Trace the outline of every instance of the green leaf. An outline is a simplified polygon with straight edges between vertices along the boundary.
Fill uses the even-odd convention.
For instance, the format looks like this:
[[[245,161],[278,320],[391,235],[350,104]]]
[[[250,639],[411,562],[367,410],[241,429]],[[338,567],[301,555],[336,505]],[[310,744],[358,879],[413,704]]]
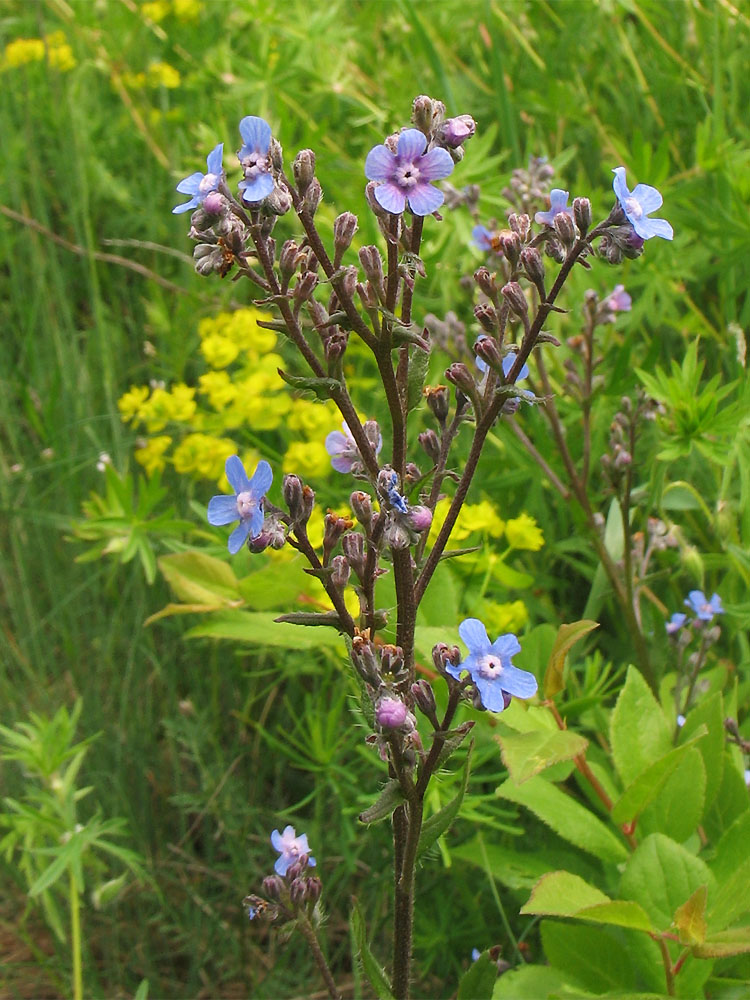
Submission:
[[[745,812],[736,819],[726,831],[717,844],[713,860],[709,861],[709,865],[719,885],[731,878],[734,872],[747,860],[750,841],[750,812]]]
[[[409,361],[407,387],[407,412],[416,408],[422,400],[422,392],[429,365],[430,351],[414,346],[409,350]]]
[[[490,958],[489,954],[485,950],[472,964],[460,981],[457,994],[457,1000],[492,1000],[494,986],[497,979],[498,970],[497,963]]]
[[[629,860],[622,877],[620,891],[622,897],[639,902],[649,915],[655,926],[661,930],[669,929],[676,911],[700,886],[707,886],[710,899],[714,889],[715,881],[706,864],[679,844],[659,832],[648,836],[638,847]]]
[[[160,557],[158,561],[159,568],[178,598],[182,601],[193,604],[224,605],[241,600],[237,580],[231,567],[227,562],[207,555],[199,551],[190,551]]]
[[[709,522],[712,521],[711,514],[700,494],[692,484],[682,481],[676,481],[668,484],[662,493],[661,506],[663,510],[676,510],[680,511],[691,510],[701,510]]]
[[[354,899],[350,917],[350,925],[357,952],[356,958],[361,962],[364,971],[379,1000],[394,1000],[390,985],[383,969],[373,955],[367,942],[365,925],[358,902]]]
[[[134,1000],[147,1000],[149,991],[149,980],[144,978],[141,981],[134,995]]]
[[[702,756],[706,774],[706,791],[702,818],[704,817],[720,790],[724,766],[724,754],[725,740],[723,700],[721,690],[702,699],[695,708],[690,711],[685,722],[679,733],[678,745],[686,744],[703,725],[707,728],[707,735],[700,742],[698,748]]]
[[[564,688],[563,670],[566,656],[569,650],[588,633],[599,626],[597,622],[585,619],[574,623],[560,625],[552,652],[546,669],[543,686],[545,697],[551,698]]]
[[[520,914],[527,914],[570,917],[597,923],[625,927],[651,933],[656,930],[647,914],[639,904],[631,901],[613,900],[578,876],[566,871],[556,871],[544,875],[535,886],[529,900],[520,910]]]
[[[554,919],[546,919],[541,922],[541,936],[544,955],[552,966],[571,976],[584,987],[597,995],[616,989],[619,995],[638,986],[640,978],[627,948],[623,946],[626,936],[606,926],[597,926],[590,923],[569,923]],[[634,936],[638,942],[643,943],[640,934]]]
[[[550,870],[550,864],[541,858],[537,852],[522,851],[500,845],[491,841],[486,841],[477,837],[451,848],[451,855],[485,870],[488,865],[494,879],[511,889],[530,891],[541,876]]]
[[[683,843],[697,831],[704,808],[706,781],[705,767],[699,749],[693,747],[680,762],[664,784],[659,794],[650,804],[640,817],[641,831],[643,835],[653,832],[662,832],[679,843]]]
[[[510,780],[503,783],[497,790],[498,796],[525,806],[560,836],[581,849],[607,862],[620,863],[628,858],[628,852],[623,842],[592,812],[543,778],[538,776],[519,786]]]
[[[716,892],[712,895],[709,910],[708,923],[712,931],[721,931],[738,918],[750,910],[750,893],[747,888],[750,884],[750,856],[746,855],[744,859],[731,874],[719,884]]]
[[[706,936],[706,921],[705,916],[707,897],[707,889],[705,885],[700,885],[684,904],[677,908],[674,915],[674,923],[680,938],[681,943],[690,946],[702,943]]]
[[[619,800],[614,804],[611,814],[612,819],[617,825],[635,820],[647,805],[654,800],[661,790],[669,777],[690,751],[694,742],[707,732],[702,726],[700,733],[683,746],[675,748],[651,764],[628,786]]]
[[[459,789],[455,797],[436,813],[428,817],[423,823],[417,850],[417,858],[421,857],[437,840],[440,836],[448,830],[458,814],[465,794],[469,779],[471,759],[474,744],[473,740],[469,745],[463,771],[463,775]]]
[[[534,731],[495,737],[501,746],[503,760],[513,780],[519,785],[545,769],[561,761],[570,760],[585,751],[588,745],[588,739],[572,731],[559,729],[553,732]]]
[[[667,754],[672,748],[671,732],[665,716],[647,683],[632,665],[628,670],[626,682],[618,698],[612,713],[610,728],[610,736],[614,763],[623,782],[626,787],[650,765]]]
[[[567,997],[575,996],[576,983],[571,981],[570,977],[556,969],[547,966],[531,965],[523,965],[505,972],[497,981],[493,993],[493,1000],[544,1000],[548,997]]]
[[[342,387],[339,381],[330,377],[296,376],[287,373],[280,369],[277,369],[279,376],[294,389],[311,392],[320,401],[331,399]]]
[[[385,785],[375,803],[359,815],[360,822],[367,824],[377,822],[390,816],[395,809],[405,801],[398,779],[391,779]]]
[[[721,958],[750,952],[750,927],[739,927],[709,935],[706,940],[693,948],[693,955],[699,958]]]
[[[185,634],[187,638],[213,638],[244,642],[254,646],[304,650],[315,649],[323,645],[339,647],[340,641],[337,635],[327,630],[314,630],[302,629],[287,623],[275,623],[273,613],[249,612],[241,610],[233,610],[213,614],[203,623],[192,628]]]
[[[238,581],[238,591],[251,610],[262,611],[277,609],[285,609],[292,605],[299,603],[299,595],[305,588],[306,581],[298,574],[301,563],[296,559],[289,562],[272,562]]]

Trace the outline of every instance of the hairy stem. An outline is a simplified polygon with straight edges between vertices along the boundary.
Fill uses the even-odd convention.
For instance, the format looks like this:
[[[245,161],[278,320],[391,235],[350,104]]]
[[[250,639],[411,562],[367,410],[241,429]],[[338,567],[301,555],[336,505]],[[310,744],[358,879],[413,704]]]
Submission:
[[[341,1000],[341,995],[337,988],[330,969],[324,955],[313,926],[305,912],[299,910],[297,923],[306,940],[332,1000]]]

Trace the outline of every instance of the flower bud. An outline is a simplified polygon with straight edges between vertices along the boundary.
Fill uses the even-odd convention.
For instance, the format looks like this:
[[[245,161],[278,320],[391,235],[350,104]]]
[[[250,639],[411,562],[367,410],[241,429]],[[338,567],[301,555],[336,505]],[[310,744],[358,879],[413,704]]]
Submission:
[[[565,249],[558,239],[554,238],[545,240],[545,254],[558,263],[562,263],[565,259]]]
[[[343,356],[346,350],[348,342],[348,334],[336,327],[325,340],[324,345],[325,358],[330,368],[338,363]]]
[[[300,194],[304,195],[315,176],[315,154],[313,150],[309,149],[303,149],[298,153],[293,162],[293,174]]]
[[[376,655],[375,650],[371,642],[361,634],[355,634],[352,640],[351,658],[356,670],[365,682],[373,688],[379,687],[381,683],[380,670],[380,663]],[[369,629],[366,634],[369,635]]]
[[[430,135],[436,122],[441,121],[445,113],[445,106],[440,100],[434,100],[426,95],[420,95],[414,99],[412,106],[412,121],[414,125],[428,136]]]
[[[474,271],[474,279],[481,292],[493,301],[496,300],[498,291],[495,275],[490,273],[487,267],[483,266]]]
[[[434,430],[430,429],[419,434],[418,439],[420,445],[423,449],[432,463],[437,464],[440,454],[440,443]]]
[[[418,505],[414,505],[409,508],[409,511],[406,516],[406,524],[415,531],[420,533],[428,529],[431,525],[433,517],[432,512],[426,506]]]
[[[437,644],[433,647],[432,654],[433,663],[436,669],[442,676],[449,677],[454,680],[447,672],[445,668],[448,663],[456,667],[461,663],[461,653],[458,646],[449,646],[442,642]]]
[[[577,235],[575,225],[568,212],[559,212],[554,216],[553,225],[554,229],[562,244],[566,249],[570,249],[576,241]]]
[[[438,728],[438,723],[436,715],[436,701],[434,692],[432,687],[426,679],[423,678],[411,685],[411,692],[415,703],[422,713],[428,718],[435,728]]]
[[[474,351],[478,358],[480,358],[491,368],[498,373],[502,372],[502,359],[497,342],[494,337],[488,336],[480,336],[474,344]]]
[[[465,364],[458,362],[449,366],[445,373],[446,378],[453,384],[457,386],[465,395],[472,399],[476,394],[476,384],[473,376]]]
[[[314,903],[318,901],[322,892],[322,880],[317,876],[308,876],[306,880],[307,898]]]
[[[592,213],[591,204],[588,198],[582,197],[576,197],[573,202],[573,211],[575,223],[581,235],[585,236],[591,224],[592,218]]]
[[[203,210],[209,215],[218,215],[223,213],[228,206],[227,198],[218,191],[211,191],[206,197],[203,202]]]
[[[332,559],[331,564],[332,571],[331,578],[331,582],[336,589],[343,590],[349,581],[351,570],[350,564],[343,555],[337,555]]]
[[[363,425],[363,431],[374,452],[377,454],[382,447],[382,434],[378,422],[375,420],[369,419]]]
[[[353,527],[353,522],[349,518],[338,515],[332,511],[328,511],[324,518],[324,533],[323,546],[325,555],[330,553],[344,533]]]
[[[296,271],[300,263],[300,253],[298,245],[295,241],[290,239],[285,242],[281,249],[279,257],[279,268],[284,288],[288,286],[289,281]]]
[[[273,136],[270,141],[268,154],[274,171],[277,173],[281,171],[283,167],[283,149],[279,141]]]
[[[303,209],[307,211],[313,217],[322,199],[322,188],[317,178],[313,178],[303,197]]]
[[[521,214],[511,213],[508,218],[509,225],[512,231],[517,234],[522,242],[525,242],[529,234],[531,226],[531,219],[526,213]]]
[[[381,219],[385,219],[390,215],[379,203],[375,197],[374,191],[377,186],[377,182],[369,181],[365,188],[365,194],[369,207],[376,216]]]
[[[366,562],[366,558],[364,542],[364,538],[361,533],[352,531],[345,534],[342,539],[342,548],[348,564],[362,582],[364,582],[364,578]]]
[[[373,515],[373,510],[371,497],[366,492],[357,490],[350,495],[350,505],[353,512],[358,521],[367,529],[370,525]]]
[[[437,137],[447,147],[454,149],[473,136],[476,130],[476,123],[472,117],[468,115],[462,115],[448,119],[441,123],[437,130]]]
[[[399,646],[392,644],[385,644],[380,647],[381,668],[384,675],[395,677],[402,670],[404,662],[403,649]]]
[[[306,878],[297,877],[292,882],[289,889],[289,893],[291,901],[295,906],[301,906],[306,901],[307,891]]]
[[[542,258],[538,250],[534,247],[527,247],[522,252],[520,258],[522,264],[529,279],[537,288],[544,297],[544,266]]]
[[[300,275],[295,284],[293,291],[293,296],[296,303],[300,304],[310,299],[318,283],[318,275],[313,271],[307,271]]]
[[[490,302],[480,302],[474,308],[474,315],[484,330],[491,334],[495,333],[498,328],[498,322],[496,310]]]
[[[280,898],[284,884],[282,879],[277,875],[271,875],[263,879],[262,888],[263,894],[272,899],[276,899]]]
[[[526,298],[520,285],[518,282],[508,282],[501,290],[503,295],[506,299],[513,313],[514,313],[525,321],[527,320],[528,312],[528,306]]]
[[[251,553],[256,554],[264,551],[269,547],[279,551],[286,544],[286,527],[277,514],[270,514],[265,517],[261,532],[257,536],[248,538],[247,547]]]
[[[297,475],[289,474],[284,477],[282,485],[282,495],[293,523],[296,523],[301,517],[303,513],[303,483]]]
[[[382,256],[376,246],[369,245],[360,248],[359,255],[360,262],[367,277],[378,295],[381,299],[385,299],[384,272]]]
[[[505,230],[501,233],[499,237],[500,246],[507,260],[514,266],[518,263],[522,246],[521,241],[517,233]]]
[[[375,720],[378,726],[385,729],[395,729],[400,727],[405,723],[409,713],[407,706],[399,699],[387,696],[381,699],[375,709]]]
[[[292,207],[292,197],[286,189],[276,186],[262,203],[262,211],[264,215],[282,216],[288,213]]]
[[[344,212],[335,219],[333,229],[335,256],[334,265],[338,265],[345,252],[349,247],[358,228],[358,219],[352,212]]]
[[[432,387],[428,386],[423,389],[423,394],[426,398],[427,404],[441,427],[445,424],[449,412],[450,398],[448,388],[442,385]]]

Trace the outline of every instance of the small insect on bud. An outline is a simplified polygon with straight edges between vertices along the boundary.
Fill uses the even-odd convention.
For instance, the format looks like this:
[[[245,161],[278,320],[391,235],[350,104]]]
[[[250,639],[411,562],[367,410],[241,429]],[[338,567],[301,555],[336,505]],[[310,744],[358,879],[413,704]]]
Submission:
[[[419,443],[432,463],[437,465],[440,455],[440,442],[434,430],[430,429],[419,434],[418,439]]]
[[[352,212],[344,212],[335,219],[333,230],[335,256],[333,265],[337,268],[344,254],[349,247],[358,228],[358,219]]]
[[[526,322],[528,315],[528,303],[519,282],[508,282],[501,290],[504,297],[505,297],[512,312],[521,318]]]
[[[582,197],[576,197],[573,202],[573,210],[575,223],[581,235],[585,236],[591,224],[592,218],[592,213],[591,204],[588,198]]]
[[[315,176],[315,154],[313,150],[309,149],[303,149],[297,155],[293,163],[293,172],[296,183],[300,193],[304,195]]]
[[[423,394],[426,398],[427,404],[441,427],[444,425],[448,415],[450,402],[450,395],[447,387],[442,385],[432,387],[428,386],[423,389]]]
[[[575,224],[567,212],[558,212],[555,216],[553,222],[553,227],[562,244],[566,249],[570,249],[576,241],[577,235]]]
[[[493,305],[488,302],[480,302],[474,308],[474,315],[482,327],[487,333],[494,334],[498,329],[498,319],[496,311]]]

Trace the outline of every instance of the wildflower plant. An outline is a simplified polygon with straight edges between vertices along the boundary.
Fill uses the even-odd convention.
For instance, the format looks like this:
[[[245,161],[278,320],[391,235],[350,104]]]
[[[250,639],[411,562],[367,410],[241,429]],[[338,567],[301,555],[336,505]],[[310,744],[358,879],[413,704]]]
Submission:
[[[366,739],[387,765],[387,780],[375,802],[359,816],[363,824],[390,818],[393,834],[392,962],[387,977],[370,951],[357,907],[351,925],[363,966],[378,996],[410,996],[415,888],[419,863],[459,813],[469,776],[470,746],[456,797],[430,816],[424,811],[431,782],[467,739],[477,719],[460,717],[474,710],[497,715],[504,760],[514,779],[526,781],[553,764],[571,760],[605,811],[617,816],[618,838],[608,858],[621,862],[636,845],[635,822],[658,784],[624,793],[625,805],[612,803],[612,784],[603,783],[585,759],[586,739],[570,731],[552,699],[562,690],[564,653],[597,625],[590,620],[562,626],[543,677],[513,662],[524,646],[515,633],[491,627],[477,617],[444,624],[444,639],[432,647],[433,674],[417,677],[417,611],[441,562],[467,552],[447,547],[481,506],[465,504],[489,436],[509,425],[565,496],[579,503],[649,682],[653,684],[639,612],[649,558],[668,544],[656,526],[637,571],[637,544],[629,532],[634,441],[648,402],[625,400],[613,426],[605,479],[622,512],[626,557],[618,564],[604,542],[587,491],[591,476],[591,400],[595,385],[596,333],[631,303],[621,284],[604,299],[588,294],[575,376],[581,402],[585,447],[578,467],[567,449],[544,359],[560,345],[546,327],[574,270],[590,268],[593,258],[614,264],[639,257],[651,237],[673,238],[666,220],[648,218],[661,204],[660,194],[646,184],[627,189],[624,168],[616,168],[612,211],[595,224],[590,199],[555,188],[545,209],[539,203],[540,184],[548,186],[553,171],[541,159],[513,177],[506,229],[476,227],[472,237],[489,262],[475,271],[477,336],[443,373],[447,385],[425,385],[434,340],[418,306],[423,234],[442,222],[439,210],[456,189],[438,185],[459,172],[476,125],[468,114],[449,118],[442,103],[422,95],[414,100],[410,125],[373,147],[363,164],[364,199],[381,233],[382,245],[356,246],[359,218],[349,210],[334,218],[332,246],[327,246],[315,219],[324,196],[312,149],[301,150],[287,167],[280,142],[266,121],[249,115],[240,122],[242,179],[236,192],[213,160],[206,175],[192,175],[177,189],[197,200],[190,227],[197,273],[249,281],[257,308],[270,311],[257,327],[282,335],[291,347],[277,374],[289,387],[338,410],[338,426],[320,437],[339,482],[347,481],[349,515],[327,512],[321,539],[308,530],[317,498],[299,469],[291,469],[274,489],[271,464],[262,457],[251,479],[235,453],[224,454],[233,495],[214,497],[208,505],[208,522],[219,527],[239,520],[228,540],[232,555],[246,543],[252,553],[288,547],[301,555],[331,602],[328,611],[291,611],[277,621],[334,630],[342,635],[361,694],[361,714],[371,731]],[[307,939],[332,997],[339,994],[319,941],[324,850],[312,877],[307,838],[290,826],[272,833],[276,870],[245,903],[251,920],[284,918]],[[354,348],[371,358],[387,408],[388,425],[362,419],[353,400],[345,361]],[[538,886],[524,912],[576,916],[587,906],[610,901],[598,890],[568,892],[577,876],[556,872],[567,879]],[[509,551],[539,551],[545,540],[537,523],[525,514],[503,523],[492,509],[482,522],[485,538],[506,536]],[[523,415],[538,406],[549,420],[566,469],[567,484],[546,465],[523,429]],[[664,941],[669,929],[640,911],[624,924],[615,909],[602,922],[641,930],[660,942],[668,985],[683,965]],[[655,700],[642,676],[631,670],[622,697],[650,713],[660,754],[669,754]],[[460,995],[475,995],[475,977],[491,974],[489,997],[498,965],[481,955]],[[521,803],[556,828],[556,820],[506,782],[497,793]],[[378,582],[387,573],[393,580],[396,607],[382,606]],[[614,712],[614,744],[631,746],[632,736]],[[463,466],[456,470],[460,430],[467,429],[471,440]],[[690,595],[698,619],[717,603]],[[210,385],[236,404],[231,378]],[[637,773],[625,763],[617,778],[629,789]],[[522,708],[541,694],[544,700],[536,716]],[[295,236],[276,240],[281,219]],[[411,429],[425,418],[431,426],[417,435]],[[451,642],[457,632],[469,652]],[[411,454],[416,439],[422,456]]]

